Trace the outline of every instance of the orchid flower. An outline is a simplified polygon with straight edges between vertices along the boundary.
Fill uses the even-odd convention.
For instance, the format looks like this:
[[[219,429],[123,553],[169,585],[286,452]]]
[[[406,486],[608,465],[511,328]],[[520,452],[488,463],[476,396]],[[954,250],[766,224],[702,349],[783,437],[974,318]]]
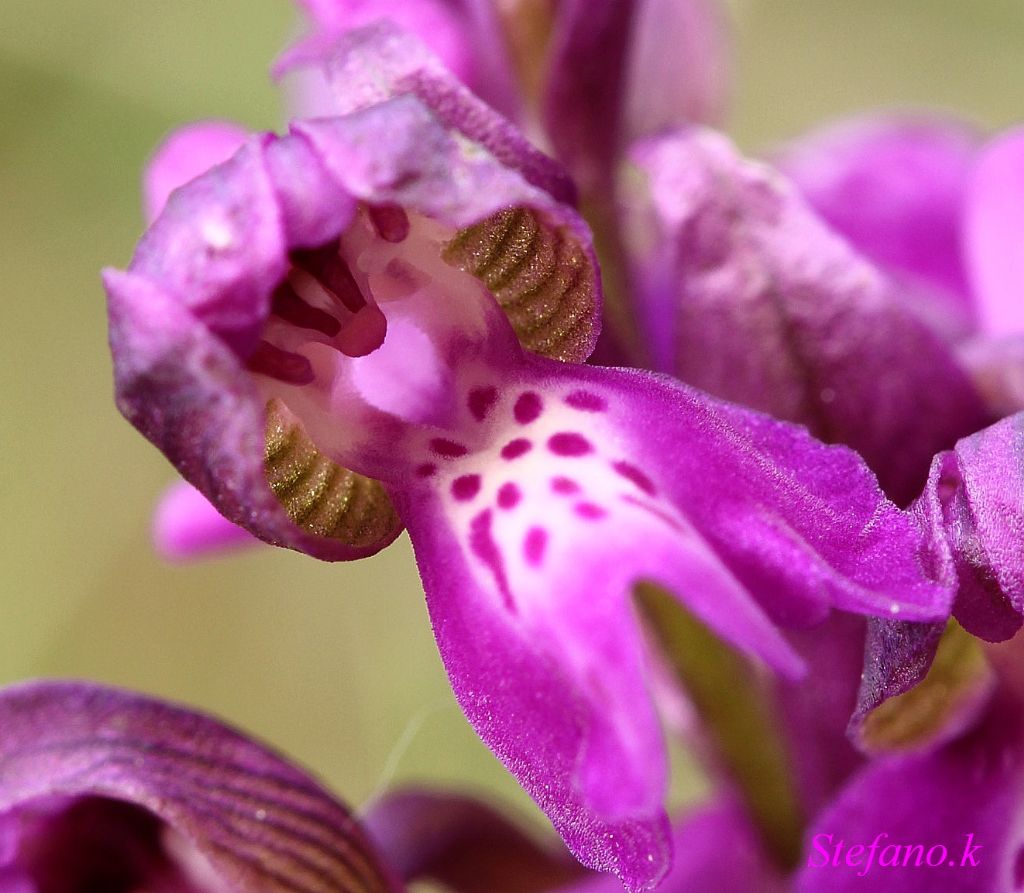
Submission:
[[[782,673],[799,675],[803,663],[777,627],[817,624],[833,609],[917,621],[939,621],[949,613],[949,588],[927,575],[915,521],[886,499],[858,456],[843,447],[826,447],[796,426],[716,400],[659,373],[579,365],[594,348],[602,293],[588,228],[572,208],[573,185],[563,171],[465,88],[419,44],[385,24],[344,36],[326,66],[337,115],[292,123],[288,136],[250,136],[232,156],[174,191],[140,244],[127,271],[106,271],[118,405],[124,413],[226,517],[261,539],[334,561],[371,555],[409,528],[435,632],[457,698],[474,728],[545,811],[574,854],[589,867],[614,872],[629,890],[647,889],[668,871],[670,836],[664,808],[665,755],[649,685],[649,657],[629,598],[640,582],[667,591],[719,637]],[[195,153],[220,162],[231,139],[215,138],[202,125],[175,139],[157,162],[150,192],[157,207],[176,168],[195,170]]]

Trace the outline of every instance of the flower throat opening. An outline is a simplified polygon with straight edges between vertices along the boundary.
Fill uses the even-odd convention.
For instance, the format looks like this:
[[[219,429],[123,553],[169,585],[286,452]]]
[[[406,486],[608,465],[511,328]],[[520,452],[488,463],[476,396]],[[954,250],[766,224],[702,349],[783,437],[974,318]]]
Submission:
[[[272,294],[271,315],[277,320],[306,331],[310,337],[327,344],[348,357],[366,356],[382,346],[387,330],[386,318],[373,300],[367,300],[368,289],[358,283],[343,252],[341,238],[317,248],[293,251],[289,257],[293,268]],[[315,377],[311,362],[304,356],[264,337],[247,360],[247,367],[252,371],[294,385],[310,384]],[[394,206],[371,206],[366,209],[366,216],[377,237],[389,243],[398,244],[408,238],[410,227],[408,217],[402,209]]]

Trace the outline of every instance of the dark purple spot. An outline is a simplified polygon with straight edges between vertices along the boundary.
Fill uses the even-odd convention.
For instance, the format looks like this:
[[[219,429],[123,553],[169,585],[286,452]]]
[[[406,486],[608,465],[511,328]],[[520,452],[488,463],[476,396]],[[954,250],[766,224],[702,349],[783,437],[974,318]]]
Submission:
[[[508,510],[518,504],[521,498],[521,493],[517,485],[511,482],[505,482],[498,491],[497,496],[497,503],[500,508]]]
[[[527,533],[523,545],[524,557],[528,563],[534,566],[540,565],[543,559],[548,537],[547,531],[543,528],[539,527],[532,527]]]
[[[400,243],[408,237],[410,230],[410,225],[408,217],[402,208],[396,205],[388,204],[381,205],[369,205],[367,210],[370,220],[378,234],[384,240],[391,243]]]
[[[456,458],[466,455],[468,451],[466,447],[459,443],[445,439],[439,438],[435,438],[430,441],[430,446],[434,453],[444,458]]]
[[[492,386],[475,388],[469,392],[467,401],[468,407],[471,413],[476,420],[482,422],[493,407],[497,399],[497,389]]]
[[[599,520],[607,515],[606,510],[600,506],[590,502],[581,502],[574,505],[574,510],[579,517],[589,520]]]
[[[647,475],[638,468],[627,462],[623,461],[619,461],[612,464],[612,468],[621,476],[625,478],[631,482],[644,492],[651,496],[656,495],[656,487]]]
[[[456,500],[463,501],[468,501],[474,498],[480,490],[481,484],[481,477],[477,474],[470,474],[461,476],[455,479],[451,486],[451,491],[452,495]]]
[[[481,512],[473,518],[470,524],[469,543],[470,549],[477,558],[486,565],[493,575],[504,600],[506,607],[511,611],[515,612],[515,605],[509,588],[501,553],[491,534],[492,511],[488,509]]]
[[[329,313],[308,303],[296,293],[289,283],[284,282],[275,289],[272,298],[272,312],[280,318],[296,326],[320,332],[329,337],[335,337],[341,330],[341,322]]]
[[[604,412],[607,408],[607,401],[601,396],[588,391],[580,390],[571,393],[565,398],[565,402],[570,406],[583,411],[592,412]]]
[[[1014,860],[1013,873],[1014,887],[1018,890],[1024,888],[1024,845],[1018,849]]]
[[[435,474],[437,470],[437,466],[432,463],[425,463],[418,466],[415,470],[416,477],[424,478],[428,478]]]
[[[265,341],[260,341],[256,348],[246,361],[247,368],[254,372],[294,385],[306,385],[312,383],[315,377],[311,363],[305,356],[285,351]]]
[[[515,459],[523,455],[532,449],[532,443],[528,440],[524,438],[518,438],[508,442],[502,449],[500,453],[503,459],[510,460]]]
[[[525,392],[517,398],[513,411],[515,420],[520,424],[529,424],[538,418],[542,411],[543,405],[540,396],[534,392]]]
[[[623,502],[641,509],[645,511],[671,528],[676,531],[682,533],[686,532],[680,523],[665,511],[657,507],[647,503],[630,495],[623,495],[621,498]]]
[[[572,495],[579,492],[581,488],[576,482],[568,478],[559,476],[552,479],[551,483],[551,487],[554,492],[561,495]]]
[[[576,457],[584,455],[592,451],[592,445],[581,435],[574,432],[563,432],[553,435],[548,441],[548,449],[557,456]]]

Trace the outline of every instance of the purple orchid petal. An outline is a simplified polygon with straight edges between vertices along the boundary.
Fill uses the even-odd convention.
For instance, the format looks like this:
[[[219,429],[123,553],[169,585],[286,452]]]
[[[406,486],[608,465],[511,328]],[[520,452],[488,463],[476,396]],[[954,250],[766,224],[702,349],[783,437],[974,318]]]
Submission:
[[[203,494],[183,480],[170,485],[161,499],[153,519],[153,539],[158,552],[168,560],[183,560],[213,552],[218,552],[259,543],[249,532],[228,520],[215,508]]]
[[[1016,129],[1004,134],[983,150],[972,174],[968,194],[965,231],[966,247],[969,269],[983,328],[993,335],[1024,334],[1024,253],[1019,249],[1024,233],[1024,129]]]
[[[941,507],[941,526],[960,586],[953,614],[970,633],[993,642],[1013,637],[1024,619],[1024,569],[1019,558],[1024,552],[1024,413],[1018,413],[958,442],[954,450],[936,457],[925,498]]]
[[[4,891],[153,890],[162,893],[284,893],[395,893],[401,888],[384,869],[354,818],[313,779],[255,742],[205,716],[134,694],[87,683],[36,682],[5,689],[0,693],[0,881]]]
[[[181,128],[165,140],[148,164],[144,181],[144,197],[146,218],[150,223],[161,213],[172,191],[218,164],[228,160],[246,141],[249,132],[233,124],[225,122],[202,122]]]
[[[797,681],[777,680],[774,695],[782,721],[780,731],[786,743],[803,815],[814,816],[828,801],[864,760],[847,738],[847,728],[855,705],[864,662],[865,646],[865,618],[835,612],[825,622],[810,629],[790,632],[788,638],[808,667],[805,677]],[[870,618],[868,624],[881,622]]]
[[[1004,417],[1024,410],[1024,336],[1012,336],[998,339],[978,337],[960,346],[959,355],[990,410],[998,417]]]
[[[370,555],[394,539],[401,527],[380,483],[348,469],[347,458],[373,465],[359,450],[363,438],[383,443],[395,411],[414,421],[415,405],[430,406],[437,387],[421,389],[412,403],[388,398],[385,381],[403,378],[388,358],[413,362],[416,344],[433,344],[414,322],[387,321],[376,300],[392,301],[419,287],[422,250],[442,278],[454,275],[452,263],[486,281],[529,347],[565,359],[583,360],[594,346],[600,310],[600,289],[589,233],[579,217],[483,150],[450,132],[411,95],[344,117],[296,124],[292,136],[252,138],[233,158],[175,192],[167,208],[142,240],[128,272],[106,274],[120,407],[227,518],[266,540],[334,560]],[[470,297],[461,305],[436,290],[412,303],[449,334],[468,337],[483,304],[496,306],[475,278]],[[346,395],[335,406],[316,405],[323,422],[319,436],[287,408],[288,401],[330,400],[328,381],[316,395],[300,389],[344,355],[352,359]],[[355,279],[344,258],[332,257],[340,233],[380,271]],[[336,420],[351,408],[353,429],[348,439]],[[409,238],[409,214],[429,219]],[[329,282],[337,303],[318,305],[327,293],[320,277]],[[390,350],[370,358],[385,339],[391,325]],[[333,339],[339,353],[326,356],[322,344]],[[359,241],[372,231],[380,250]],[[427,383],[426,365],[413,370]]]
[[[818,444],[800,429],[712,400],[668,380],[638,372],[567,366],[523,355],[506,340],[505,353],[490,351],[492,367],[477,369],[461,387],[467,414],[456,443],[423,435],[422,476],[396,491],[396,502],[414,544],[438,641],[457,697],[477,731],[545,810],[575,855],[592,868],[614,871],[630,889],[643,889],[664,870],[664,753],[650,698],[647,658],[629,598],[636,583],[650,581],[674,593],[718,635],[790,675],[800,663],[767,616],[795,625],[817,622],[832,608],[931,619],[948,614],[949,592],[928,583],[915,558],[921,536],[906,516],[886,501],[855,454]]]
[[[385,21],[346,34],[332,48],[326,63],[333,88],[336,113],[343,114],[359,110],[391,98],[410,94],[415,96],[449,129],[482,146],[507,168],[517,172],[529,183],[548,192],[553,198],[567,205],[576,204],[576,187],[562,166],[537,150],[517,128],[462,85],[418,39]]]
[[[910,893],[940,890],[950,893],[973,893],[980,890],[1004,893],[1019,889],[1023,864],[1020,805],[1024,792],[1024,753],[1019,704],[1003,696],[971,733],[932,753],[879,759],[867,765],[850,783],[836,801],[817,818],[808,832],[804,866],[795,879],[797,893],[838,893],[864,889]]]
[[[978,136],[964,123],[934,116],[895,113],[846,121],[817,131],[786,147],[775,159],[781,170],[793,180],[813,208],[832,227],[874,262],[918,278],[966,303],[971,299],[963,264],[962,221],[970,169],[977,154]]]
[[[548,63],[548,80],[543,101],[543,116],[558,156],[565,162],[587,194],[608,186],[618,152],[636,137],[646,136],[667,127],[696,121],[710,123],[720,116],[726,82],[723,14],[712,0],[566,0],[558,4]]]
[[[644,175],[643,186],[626,198],[627,229],[633,241],[641,321],[650,338],[656,366],[712,393],[807,425],[819,438],[855,447],[878,474],[886,491],[903,504],[911,501],[923,485],[931,455],[991,420],[982,401],[949,345],[899,302],[894,286],[825,227],[786,183],[764,166],[741,159],[725,139],[707,131],[691,130],[640,143],[633,150],[634,172]]]
[[[337,0],[298,0],[307,10],[315,26],[314,32],[284,54],[275,66],[275,72],[281,73],[327,54],[338,37],[384,19],[419,38],[456,78],[465,84],[491,107],[513,120],[519,119],[521,105],[496,8],[487,0]],[[306,82],[297,100],[304,114],[335,112],[328,83],[320,72]]]
[[[563,848],[542,845],[518,826],[483,802],[469,797],[409,788],[389,793],[368,811],[364,823],[386,861],[406,881],[432,881],[455,893],[540,893],[567,885],[585,873]]]
[[[723,797],[719,801],[699,808],[684,816],[675,826],[673,835],[674,865],[658,889],[662,893],[693,893],[697,891],[713,891],[717,893],[784,893],[788,886],[778,870],[767,857],[739,801]],[[622,888],[612,879],[599,879],[563,889],[558,893],[618,893]]]

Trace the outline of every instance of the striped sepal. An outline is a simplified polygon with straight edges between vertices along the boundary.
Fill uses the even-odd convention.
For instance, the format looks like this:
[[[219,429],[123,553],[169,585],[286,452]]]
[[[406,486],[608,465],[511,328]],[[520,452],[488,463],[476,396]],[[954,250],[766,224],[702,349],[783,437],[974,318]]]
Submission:
[[[381,483],[341,467],[320,453],[305,432],[301,424],[281,401],[274,399],[267,404],[265,469],[270,487],[295,524],[311,534],[338,540],[357,548],[382,547],[392,540],[401,523]]]
[[[511,208],[499,212],[478,224],[461,230],[444,249],[444,258],[450,264],[477,277],[489,288],[508,317],[524,347],[536,353],[559,360],[576,362],[585,360],[591,350],[597,286],[597,274],[580,242],[568,230],[550,226],[534,212],[525,208]]]
[[[204,879],[201,888],[251,893],[396,893],[398,885],[390,880],[358,823],[343,806],[310,777],[254,741],[204,715],[124,691],[93,684],[44,681],[0,690],[0,816],[15,818],[2,829],[14,855],[15,883],[20,869],[33,881],[39,869],[49,878],[58,867],[63,889],[121,889],[110,878],[130,877],[122,889],[178,889],[171,872]],[[93,849],[98,840],[103,842],[101,866]],[[174,831],[173,846],[161,829]],[[181,889],[200,889],[198,884],[181,883]],[[37,855],[46,854],[44,865],[37,865]]]

